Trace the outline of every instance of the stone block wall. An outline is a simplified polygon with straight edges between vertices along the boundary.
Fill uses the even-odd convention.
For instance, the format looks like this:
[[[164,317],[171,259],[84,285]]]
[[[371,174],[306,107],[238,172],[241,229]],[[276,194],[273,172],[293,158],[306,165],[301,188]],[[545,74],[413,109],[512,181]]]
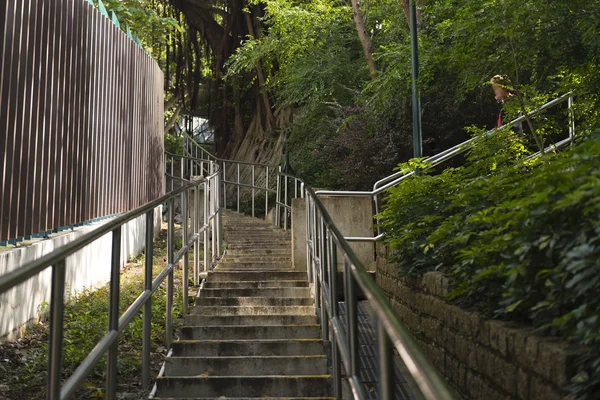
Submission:
[[[445,300],[449,289],[449,281],[440,272],[427,273],[418,278],[399,277],[395,265],[386,261],[387,257],[385,246],[378,245],[378,256],[376,276],[377,282],[385,292],[390,302],[402,321],[412,332],[428,357],[438,370],[460,394],[465,399],[482,399],[557,400],[566,398],[563,390],[568,383],[572,372],[569,367],[573,364],[573,357],[564,343],[536,334],[533,329],[501,321],[482,319],[479,313],[466,311],[455,305],[450,304]]]

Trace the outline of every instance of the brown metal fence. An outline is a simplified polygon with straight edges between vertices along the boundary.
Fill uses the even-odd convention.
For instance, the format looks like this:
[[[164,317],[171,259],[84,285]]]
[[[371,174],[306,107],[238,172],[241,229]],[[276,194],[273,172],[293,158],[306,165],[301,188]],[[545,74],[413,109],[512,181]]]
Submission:
[[[163,191],[163,76],[157,64],[133,41],[85,0],[0,0],[0,241],[41,233],[130,210],[159,197]]]

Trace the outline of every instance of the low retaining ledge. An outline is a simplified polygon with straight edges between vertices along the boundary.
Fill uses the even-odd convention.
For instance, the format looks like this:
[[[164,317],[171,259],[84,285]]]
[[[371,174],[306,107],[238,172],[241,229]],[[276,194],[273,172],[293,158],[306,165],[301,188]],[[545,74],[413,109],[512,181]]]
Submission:
[[[557,400],[565,398],[564,389],[570,381],[574,355],[567,350],[567,345],[551,338],[538,335],[530,328],[519,326],[513,323],[494,320],[484,320],[479,313],[466,311],[457,306],[450,304],[445,300],[449,289],[449,281],[439,272],[429,272],[418,278],[398,277],[397,266],[387,261],[387,249],[382,245],[378,245],[377,281],[400,318],[412,332],[436,368],[465,399],[479,399],[492,400],[509,398],[524,400]]]
[[[0,340],[16,340],[25,333],[27,327],[38,320],[40,305],[50,300],[51,278],[51,267],[41,273],[0,295]],[[108,233],[101,238],[66,258],[66,294],[74,294],[85,288],[93,289],[103,286],[110,280],[111,262],[112,234]],[[50,238],[37,241],[31,245],[18,247],[0,253],[0,275],[4,275],[69,243],[112,219],[108,219],[54,235]],[[121,235],[121,267],[125,266],[129,257],[140,254],[145,248],[146,217],[143,215],[123,225]],[[154,236],[160,232],[161,224],[162,205],[154,210]]]

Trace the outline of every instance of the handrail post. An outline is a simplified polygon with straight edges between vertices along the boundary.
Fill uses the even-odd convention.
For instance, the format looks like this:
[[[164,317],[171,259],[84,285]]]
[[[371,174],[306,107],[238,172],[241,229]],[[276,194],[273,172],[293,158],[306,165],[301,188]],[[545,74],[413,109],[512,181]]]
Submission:
[[[313,247],[314,251],[313,253],[315,278],[314,291],[315,304],[316,312],[317,316],[321,317],[321,307],[322,303],[321,298],[322,291],[321,287],[322,283],[322,274],[320,273],[321,269],[322,261],[321,257],[320,244],[319,230],[317,228],[317,215],[315,214],[312,221],[313,227]],[[327,340],[324,336],[322,340]],[[325,323],[322,320],[321,323]]]
[[[48,357],[48,378],[47,399],[52,400],[56,400],[60,399],[60,395],[62,372],[63,325],[64,321],[64,303],[65,281],[65,270],[66,268],[64,259],[52,267],[52,278],[50,312],[50,327]]]
[[[110,289],[109,312],[109,321],[108,332],[118,332],[119,312],[120,276],[121,246],[121,226],[112,231],[111,268]],[[107,359],[106,390],[106,398],[109,400],[115,400],[117,397],[117,383],[118,369],[117,365],[118,357],[118,340],[116,340],[109,350]]]
[[[326,304],[327,300],[324,290],[326,283],[329,279],[329,267],[328,263],[329,253],[327,246],[327,233],[322,215],[319,220],[319,225],[320,235],[319,239],[320,243],[320,263],[321,279],[321,319],[322,337],[326,342],[329,338],[329,323],[328,312]]]
[[[204,214],[204,238],[203,249],[204,267],[204,271],[207,272],[209,264],[209,229],[208,216],[209,212],[208,201],[209,197],[208,192],[208,179],[206,179],[203,184],[204,188],[204,200],[203,204]]]
[[[377,320],[377,324],[378,360],[379,384],[379,399],[384,400],[393,400],[393,376],[394,370],[392,356],[392,349],[391,342],[381,320]]]
[[[227,179],[226,174],[226,163],[224,160],[222,163],[223,169],[222,174],[223,180],[222,178],[223,192],[223,209],[227,209],[227,192],[226,183]]]
[[[350,348],[350,365],[349,376],[358,376],[359,370],[358,337],[357,312],[356,283],[351,271],[349,261],[345,257],[345,278],[346,284],[345,299],[346,307],[347,329],[348,341]]]
[[[280,186],[281,186],[280,182],[281,176],[281,166],[279,166],[278,169],[277,179],[276,194],[276,214],[275,223],[278,228],[280,227],[281,211],[281,205],[280,207],[281,199]]]
[[[240,210],[240,164],[238,161],[237,166],[237,211],[239,214]]]
[[[181,196],[182,218],[182,246],[186,246],[188,241],[188,231],[189,227],[188,210],[188,202],[189,190],[185,190]],[[182,295],[183,301],[183,312],[187,314],[188,308],[188,296],[189,274],[189,254],[187,250],[183,255],[183,271],[182,275],[183,285],[183,291]]]
[[[217,218],[216,225],[217,232],[216,239],[216,251],[217,257],[221,257],[222,237],[222,214],[221,216],[222,209],[220,203],[221,193],[221,176],[219,172],[215,177],[215,186],[217,190],[215,197],[216,197],[215,202],[215,210],[216,214],[215,217]]]
[[[167,157],[164,153],[163,155],[164,172],[163,189],[163,194],[166,194],[167,190]]]
[[[196,185],[194,189],[194,214],[193,219],[194,229],[194,234],[199,233],[200,229],[199,225],[200,223],[199,212],[200,208],[199,203],[199,191],[200,185]],[[198,237],[194,242],[194,284],[197,285],[199,284],[199,252],[200,238]]]
[[[575,116],[573,108],[574,100],[574,96],[571,94],[568,99],[568,103],[569,123],[569,137],[571,140],[571,144],[575,135]]]
[[[305,221],[306,243],[306,262],[307,272],[309,284],[313,283],[313,277],[311,265],[312,265],[312,260],[311,253],[312,255],[310,240],[311,242],[310,231],[311,228],[310,223],[310,214],[311,212],[310,197],[306,195],[305,202],[306,211],[305,214]]]
[[[269,191],[268,193],[269,185],[269,166],[266,166],[266,170],[265,189],[265,218],[267,217],[268,213],[268,203]]]
[[[165,329],[166,331],[166,345],[167,349],[170,348],[172,341],[172,320],[173,298],[173,267],[167,276],[166,323]],[[168,214],[168,230],[167,247],[168,265],[172,266],[174,259],[174,198],[171,198]]]
[[[147,389],[150,384],[150,372],[151,332],[152,306],[152,297],[149,297],[144,306],[143,316],[142,361],[142,381],[143,389]],[[154,211],[150,211],[146,213],[146,226],[145,249],[145,265],[144,290],[149,293],[152,288],[153,251],[154,215]]]
[[[283,176],[284,180],[284,199],[285,199],[284,203],[286,207],[284,207],[284,230],[287,231],[288,219],[288,207],[287,209],[288,203],[288,181],[287,176]]]
[[[216,191],[215,187],[217,183],[216,182],[216,177],[214,176],[209,179],[209,199],[211,222],[210,221],[211,227],[211,259],[213,266],[216,261],[216,238],[217,234],[216,229],[216,216],[215,197]],[[211,175],[214,173],[211,163]]]
[[[328,239],[330,275],[329,273],[330,287],[330,301],[332,314],[329,318],[333,321],[337,320],[339,315],[338,293],[337,284],[337,248],[332,236],[330,235]],[[336,334],[332,331],[331,338],[332,366],[334,396],[338,399],[342,399],[342,394],[341,366],[339,350],[337,344],[338,339]]]
[[[173,180],[174,174],[174,158],[175,157],[171,156],[171,179],[171,191],[175,190],[174,189],[174,178]]]
[[[255,165],[253,164],[251,165],[252,183],[252,217],[256,216],[255,215],[255,170]]]

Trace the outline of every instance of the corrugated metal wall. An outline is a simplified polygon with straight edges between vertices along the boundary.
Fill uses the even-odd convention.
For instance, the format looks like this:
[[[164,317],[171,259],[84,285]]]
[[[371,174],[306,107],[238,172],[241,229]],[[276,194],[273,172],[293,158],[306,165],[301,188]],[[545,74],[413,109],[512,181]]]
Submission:
[[[130,210],[162,195],[163,163],[163,75],[156,62],[125,34],[85,0],[0,0],[0,240],[13,239],[39,233]]]

